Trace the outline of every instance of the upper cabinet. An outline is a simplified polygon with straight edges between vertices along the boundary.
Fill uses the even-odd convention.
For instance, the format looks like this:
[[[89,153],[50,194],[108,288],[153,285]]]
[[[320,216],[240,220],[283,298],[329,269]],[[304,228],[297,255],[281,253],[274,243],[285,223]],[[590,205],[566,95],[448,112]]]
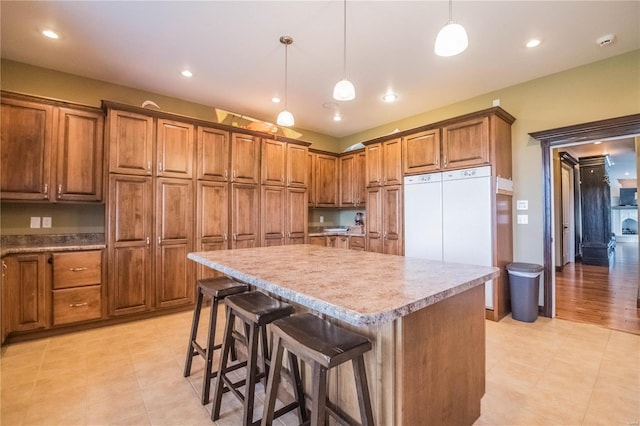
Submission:
[[[287,160],[287,186],[292,187],[307,188],[310,186],[309,177],[307,169],[307,164],[308,148],[305,146],[288,143],[287,146],[287,152],[286,156]]]
[[[314,154],[314,182],[315,188],[314,199],[316,207],[338,207],[338,158],[332,155],[322,154]]]
[[[261,183],[264,185],[284,186],[287,172],[286,169],[287,163],[286,158],[287,150],[287,146],[286,142],[265,139],[262,142],[262,176]]]
[[[450,169],[455,168],[463,168],[490,164],[489,122],[489,118],[485,116],[472,119],[449,125],[442,128],[442,168]]]
[[[229,182],[230,142],[229,133],[225,131],[206,127],[198,127],[197,134],[197,178],[200,180],[207,180],[225,182]]]
[[[237,183],[260,184],[260,156],[261,148],[260,144],[261,138],[251,135],[235,133],[232,136],[231,161],[231,181]]]
[[[104,119],[101,111],[90,108],[33,100],[27,97],[12,97],[4,92],[2,97],[1,128],[1,200],[14,200],[65,201],[76,202],[101,201],[103,190],[103,133]]]
[[[403,170],[404,174],[420,173],[424,173],[440,169],[441,146],[440,145],[440,129],[433,129],[406,136],[402,138]]]
[[[153,175],[165,177],[185,178],[189,179],[193,177],[194,148],[194,125],[160,118],[156,120],[152,117],[126,111],[111,109],[109,113],[110,172],[115,173],[135,175]],[[155,152],[157,156],[153,159],[154,147],[154,120],[156,137]]]
[[[340,169],[340,176],[339,180],[340,184],[340,207],[359,207],[364,206],[366,202],[365,164],[365,152],[361,151],[349,155],[343,156],[339,158]]]
[[[383,142],[373,143],[365,147],[366,159],[366,186],[382,186],[402,184],[402,155],[401,157],[402,148],[401,139],[397,138]]]

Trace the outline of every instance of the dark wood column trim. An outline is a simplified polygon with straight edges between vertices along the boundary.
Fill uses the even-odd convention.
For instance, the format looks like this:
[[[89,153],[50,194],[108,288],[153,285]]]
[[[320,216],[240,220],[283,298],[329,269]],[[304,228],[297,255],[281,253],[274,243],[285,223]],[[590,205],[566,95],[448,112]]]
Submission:
[[[640,135],[640,113],[626,116],[602,120],[547,130],[529,133],[531,137],[540,141],[541,145],[543,180],[543,235],[544,287],[544,298],[543,315],[551,318],[553,301],[552,294],[552,276],[554,272],[552,266],[552,217],[551,204],[552,200],[551,181],[551,149],[558,146],[574,142],[616,138],[621,136]]]

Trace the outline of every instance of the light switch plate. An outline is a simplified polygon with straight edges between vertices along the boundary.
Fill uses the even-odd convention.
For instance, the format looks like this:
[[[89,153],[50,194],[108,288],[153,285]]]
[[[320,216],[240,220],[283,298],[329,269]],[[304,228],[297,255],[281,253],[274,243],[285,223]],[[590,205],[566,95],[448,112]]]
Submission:
[[[40,228],[41,226],[41,218],[39,217],[31,217],[30,220],[30,228]]]
[[[51,228],[52,226],[52,218],[50,217],[42,217],[42,227],[45,228]]]
[[[528,215],[524,214],[520,215],[521,214],[517,215],[517,224],[528,224]]]

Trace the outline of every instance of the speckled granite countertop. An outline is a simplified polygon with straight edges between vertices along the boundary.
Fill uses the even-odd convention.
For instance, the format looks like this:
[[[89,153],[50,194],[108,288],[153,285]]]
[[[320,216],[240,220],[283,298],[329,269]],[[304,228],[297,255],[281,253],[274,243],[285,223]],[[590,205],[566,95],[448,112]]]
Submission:
[[[86,233],[84,234],[67,234],[45,235],[8,235],[0,237],[0,257],[11,254],[46,252],[51,252],[87,250],[94,250],[106,248],[104,234]]]
[[[188,258],[252,285],[316,311],[357,326],[386,323],[491,280],[499,275],[499,268],[447,263],[389,255],[309,245],[284,246],[189,253]]]

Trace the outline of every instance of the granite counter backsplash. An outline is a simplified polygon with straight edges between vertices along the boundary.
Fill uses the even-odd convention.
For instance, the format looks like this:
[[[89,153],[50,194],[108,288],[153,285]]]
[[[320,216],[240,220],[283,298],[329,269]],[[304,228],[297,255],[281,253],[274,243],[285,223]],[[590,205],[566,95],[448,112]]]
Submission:
[[[101,249],[106,247],[105,240],[105,235],[102,233],[82,233],[78,234],[62,234],[40,235],[4,235],[0,236],[0,256],[4,256],[10,254],[53,251],[65,251],[84,250]]]

